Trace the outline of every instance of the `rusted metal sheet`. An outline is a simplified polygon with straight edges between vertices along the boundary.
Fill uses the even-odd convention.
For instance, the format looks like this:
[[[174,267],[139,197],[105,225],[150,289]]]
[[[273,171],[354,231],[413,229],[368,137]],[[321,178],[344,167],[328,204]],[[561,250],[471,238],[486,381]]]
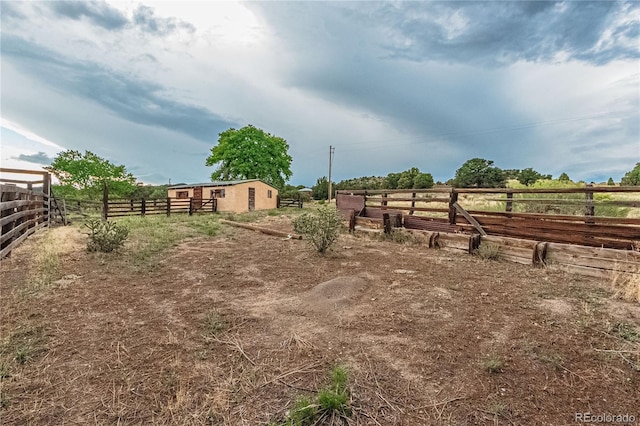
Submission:
[[[363,210],[365,206],[365,195],[353,195],[337,193],[336,197],[336,205],[339,212],[345,217],[349,217],[350,210],[354,210],[357,216],[359,216]]]
[[[450,225],[447,220],[443,219],[439,220],[437,219],[423,218],[415,216],[408,215],[404,217],[404,227],[408,229],[414,229],[431,231],[448,232],[454,233],[459,232],[463,229],[459,226],[455,225]]]

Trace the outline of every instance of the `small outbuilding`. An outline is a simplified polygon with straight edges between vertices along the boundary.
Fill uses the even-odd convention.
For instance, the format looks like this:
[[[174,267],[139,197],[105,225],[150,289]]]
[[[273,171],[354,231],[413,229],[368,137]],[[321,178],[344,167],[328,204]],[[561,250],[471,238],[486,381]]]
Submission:
[[[278,193],[277,189],[257,179],[247,179],[249,180],[217,181],[203,183],[174,185],[168,188],[168,197],[179,199],[193,199],[194,207],[199,208],[209,200],[216,199],[216,211],[240,213],[257,210],[273,209],[277,208]]]

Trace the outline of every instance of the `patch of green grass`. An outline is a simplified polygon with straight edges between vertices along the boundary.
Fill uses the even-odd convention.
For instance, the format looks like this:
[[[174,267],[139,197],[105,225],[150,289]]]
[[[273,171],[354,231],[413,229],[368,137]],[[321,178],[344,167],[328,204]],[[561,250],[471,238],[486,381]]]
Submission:
[[[498,356],[494,354],[490,354],[483,360],[481,364],[483,369],[484,370],[491,374],[502,373],[504,364],[502,359]]]
[[[227,327],[227,324],[217,311],[216,309],[211,309],[207,314],[205,318],[203,326],[205,338],[215,337]]]
[[[5,360],[0,364],[0,377],[9,373],[9,365],[8,360],[14,361],[17,365],[24,365],[46,350],[46,335],[42,326],[25,326],[12,333],[9,337],[0,344],[0,357]]]
[[[11,377],[11,369],[9,361],[5,359],[0,359],[0,381],[4,380]]]
[[[271,423],[271,426],[306,426],[324,424],[323,422],[332,419],[346,419],[351,415],[350,396],[348,385],[348,372],[343,366],[336,366],[331,370],[330,377],[330,385],[318,391],[317,395],[313,398],[305,396],[301,396],[297,398],[293,406],[288,412],[285,421],[278,423]]]
[[[489,401],[486,408],[486,412],[493,415],[497,417],[506,417],[509,411],[507,404],[502,401],[496,399],[492,399],[494,400]]]
[[[633,326],[629,324],[625,323],[616,323],[612,328],[611,332],[624,340],[631,342],[636,342],[640,340],[640,334],[637,329]]]
[[[293,406],[289,411],[288,417],[283,424],[285,426],[304,426],[313,424],[317,415],[318,407],[309,397],[301,396],[296,399]]]

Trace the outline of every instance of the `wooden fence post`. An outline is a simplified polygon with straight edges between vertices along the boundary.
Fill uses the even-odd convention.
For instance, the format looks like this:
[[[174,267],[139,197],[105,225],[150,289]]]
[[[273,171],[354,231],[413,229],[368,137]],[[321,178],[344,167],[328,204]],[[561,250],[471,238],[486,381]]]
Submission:
[[[108,212],[109,208],[108,201],[108,188],[106,182],[103,182],[103,220],[106,221],[108,220]]]
[[[387,206],[387,200],[388,194],[383,192],[381,202],[381,207]]]
[[[349,233],[353,233],[355,230],[356,219],[355,210],[351,209],[349,213]]]
[[[44,196],[43,202],[43,206],[45,209],[44,216],[48,227],[51,223],[51,180],[51,175],[46,171],[43,175],[43,192]]]
[[[394,227],[398,228],[402,228],[403,226],[403,218],[401,213],[399,213],[395,215],[395,220]]]
[[[166,203],[166,213],[167,217],[169,217],[171,213],[171,199],[168,197],[167,196]]]
[[[16,192],[4,192],[1,194],[0,201],[2,202],[15,201]],[[15,220],[11,221],[2,226],[1,234],[4,235],[11,231],[15,225]],[[12,208],[4,210],[0,213],[0,217],[11,216],[9,215],[13,214],[15,209]],[[14,238],[12,237],[0,244],[0,249],[3,249],[11,244]],[[9,257],[11,256],[11,250],[4,256]]]
[[[506,196],[507,198],[506,207],[505,211],[508,212],[512,212],[513,204],[513,192],[509,191]],[[507,217],[512,217],[511,215],[507,215]]]
[[[587,190],[585,193],[585,200],[586,198],[585,207],[585,216],[587,216],[586,223],[594,223],[593,219],[588,218],[595,216],[595,209],[593,191],[592,192],[593,184],[586,184]]]
[[[141,200],[141,216],[145,216],[146,212],[146,200],[147,199],[143,198]]]
[[[389,213],[383,213],[383,217],[384,233],[388,235],[392,234],[391,233],[391,224],[390,217]]]
[[[189,198],[189,216],[193,215],[193,198]]]
[[[455,207],[456,202],[457,204],[458,198],[458,194],[455,189],[456,188],[452,188],[450,195],[448,216],[450,225],[455,225],[456,223],[456,217],[457,211]]]
[[[415,202],[416,197],[416,193],[415,192],[413,193],[412,194],[411,208],[409,214],[409,215],[413,215],[414,214]]]

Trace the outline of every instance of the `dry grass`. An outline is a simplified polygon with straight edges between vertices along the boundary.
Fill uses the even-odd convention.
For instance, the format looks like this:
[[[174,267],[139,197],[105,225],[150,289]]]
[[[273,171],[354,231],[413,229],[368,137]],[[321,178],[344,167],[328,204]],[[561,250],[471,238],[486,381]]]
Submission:
[[[640,303],[640,267],[634,272],[624,271],[616,268],[612,271],[611,286],[614,292],[614,297],[622,299],[627,301]]]

